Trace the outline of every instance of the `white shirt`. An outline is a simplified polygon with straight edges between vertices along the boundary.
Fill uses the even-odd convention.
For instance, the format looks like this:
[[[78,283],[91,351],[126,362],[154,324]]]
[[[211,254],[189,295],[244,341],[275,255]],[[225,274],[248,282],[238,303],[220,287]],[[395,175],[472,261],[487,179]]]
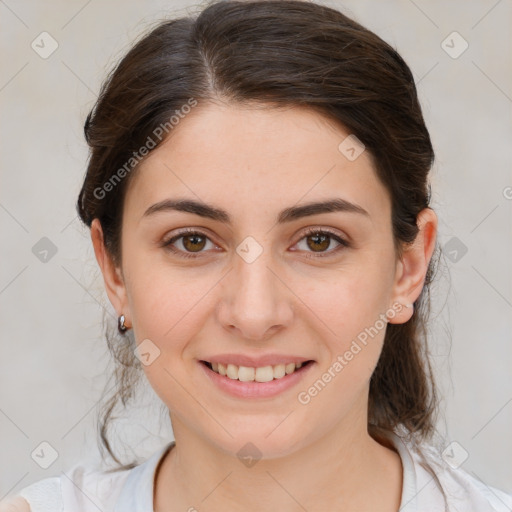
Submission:
[[[143,463],[129,470],[120,470],[110,473],[88,469],[78,463],[59,476],[42,479],[22,489],[18,494],[29,502],[32,512],[126,512],[154,512],[153,500],[154,476],[159,463],[174,445],[174,440],[161,448]],[[401,457],[403,469],[403,480],[400,512],[512,512],[512,495],[485,484],[460,467],[456,469],[446,462],[438,451],[431,445],[424,444],[419,448],[415,448],[397,435],[390,433],[389,438]]]

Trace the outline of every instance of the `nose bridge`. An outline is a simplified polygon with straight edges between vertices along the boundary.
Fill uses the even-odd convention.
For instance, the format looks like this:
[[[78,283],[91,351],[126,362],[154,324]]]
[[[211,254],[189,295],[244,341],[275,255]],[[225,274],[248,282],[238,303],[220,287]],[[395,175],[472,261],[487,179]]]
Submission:
[[[236,328],[241,336],[250,339],[259,339],[264,338],[267,332],[273,328],[281,327],[289,322],[291,317],[291,309],[285,287],[277,275],[271,249],[262,246],[249,237],[237,247],[237,253],[234,257],[233,267],[225,284],[222,296],[221,320],[225,327]]]

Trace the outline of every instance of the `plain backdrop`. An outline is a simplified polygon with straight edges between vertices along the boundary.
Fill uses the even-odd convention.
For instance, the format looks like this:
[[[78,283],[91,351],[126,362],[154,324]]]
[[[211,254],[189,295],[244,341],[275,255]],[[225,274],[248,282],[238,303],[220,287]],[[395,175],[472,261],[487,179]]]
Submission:
[[[103,311],[113,312],[103,288],[87,229],[77,219],[75,204],[86,166],[87,149],[83,136],[83,123],[96,98],[103,78],[132,42],[156,20],[196,12],[201,4],[175,1],[28,1],[0,0],[2,68],[0,83],[1,126],[0,187],[1,264],[0,269],[0,499],[43,477],[57,475],[79,460],[101,462],[96,442],[97,404],[111,368],[102,329]],[[459,455],[468,453],[462,467],[487,484],[512,492],[512,277],[511,272],[512,250],[512,120],[512,4],[508,1],[353,0],[324,2],[350,15],[395,47],[412,69],[437,158],[432,172],[433,206],[440,218],[438,239],[445,252],[446,267],[434,291],[434,315],[431,329],[433,358],[442,395],[443,417],[438,426]],[[116,424],[116,435],[130,447],[125,456],[143,459],[172,438],[169,422],[152,390],[143,388],[138,405]],[[48,454],[55,450],[55,461],[44,470],[36,461],[41,448]],[[51,50],[52,40],[41,32],[47,32],[59,47],[49,56],[42,58],[41,37],[45,37],[45,51]],[[42,262],[41,247],[49,251]]]

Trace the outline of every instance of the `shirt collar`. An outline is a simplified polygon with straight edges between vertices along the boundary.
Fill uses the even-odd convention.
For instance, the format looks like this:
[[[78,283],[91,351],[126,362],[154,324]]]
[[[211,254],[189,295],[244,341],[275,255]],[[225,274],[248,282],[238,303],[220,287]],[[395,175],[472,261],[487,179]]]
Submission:
[[[174,440],[161,448],[143,463],[131,469],[124,483],[115,505],[113,512],[154,512],[154,498],[153,500],[155,477],[156,469],[167,453],[175,444]]]
[[[417,486],[418,484],[415,464],[411,454],[407,446],[400,436],[392,432],[388,432],[384,434],[390,441],[400,456],[403,470],[402,475],[402,491],[400,504],[399,508],[400,512],[418,512],[418,491]]]

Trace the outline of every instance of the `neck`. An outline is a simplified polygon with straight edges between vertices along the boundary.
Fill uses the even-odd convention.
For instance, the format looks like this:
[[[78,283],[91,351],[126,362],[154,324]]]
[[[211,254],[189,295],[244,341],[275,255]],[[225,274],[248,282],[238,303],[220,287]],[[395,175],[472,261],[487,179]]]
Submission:
[[[212,512],[225,511],[227,503],[232,511],[254,512],[266,509],[293,512],[304,510],[311,512],[330,510],[344,511],[361,510],[374,510],[395,512],[399,509],[402,489],[402,468],[399,455],[392,449],[380,444],[369,435],[366,428],[346,428],[340,425],[321,438],[307,444],[286,456],[272,459],[263,458],[250,467],[245,466],[235,454],[226,453],[206,438],[189,429],[174,417],[172,423],[177,445],[168,453],[159,469],[155,494],[155,512],[181,510],[192,510],[206,508]]]

